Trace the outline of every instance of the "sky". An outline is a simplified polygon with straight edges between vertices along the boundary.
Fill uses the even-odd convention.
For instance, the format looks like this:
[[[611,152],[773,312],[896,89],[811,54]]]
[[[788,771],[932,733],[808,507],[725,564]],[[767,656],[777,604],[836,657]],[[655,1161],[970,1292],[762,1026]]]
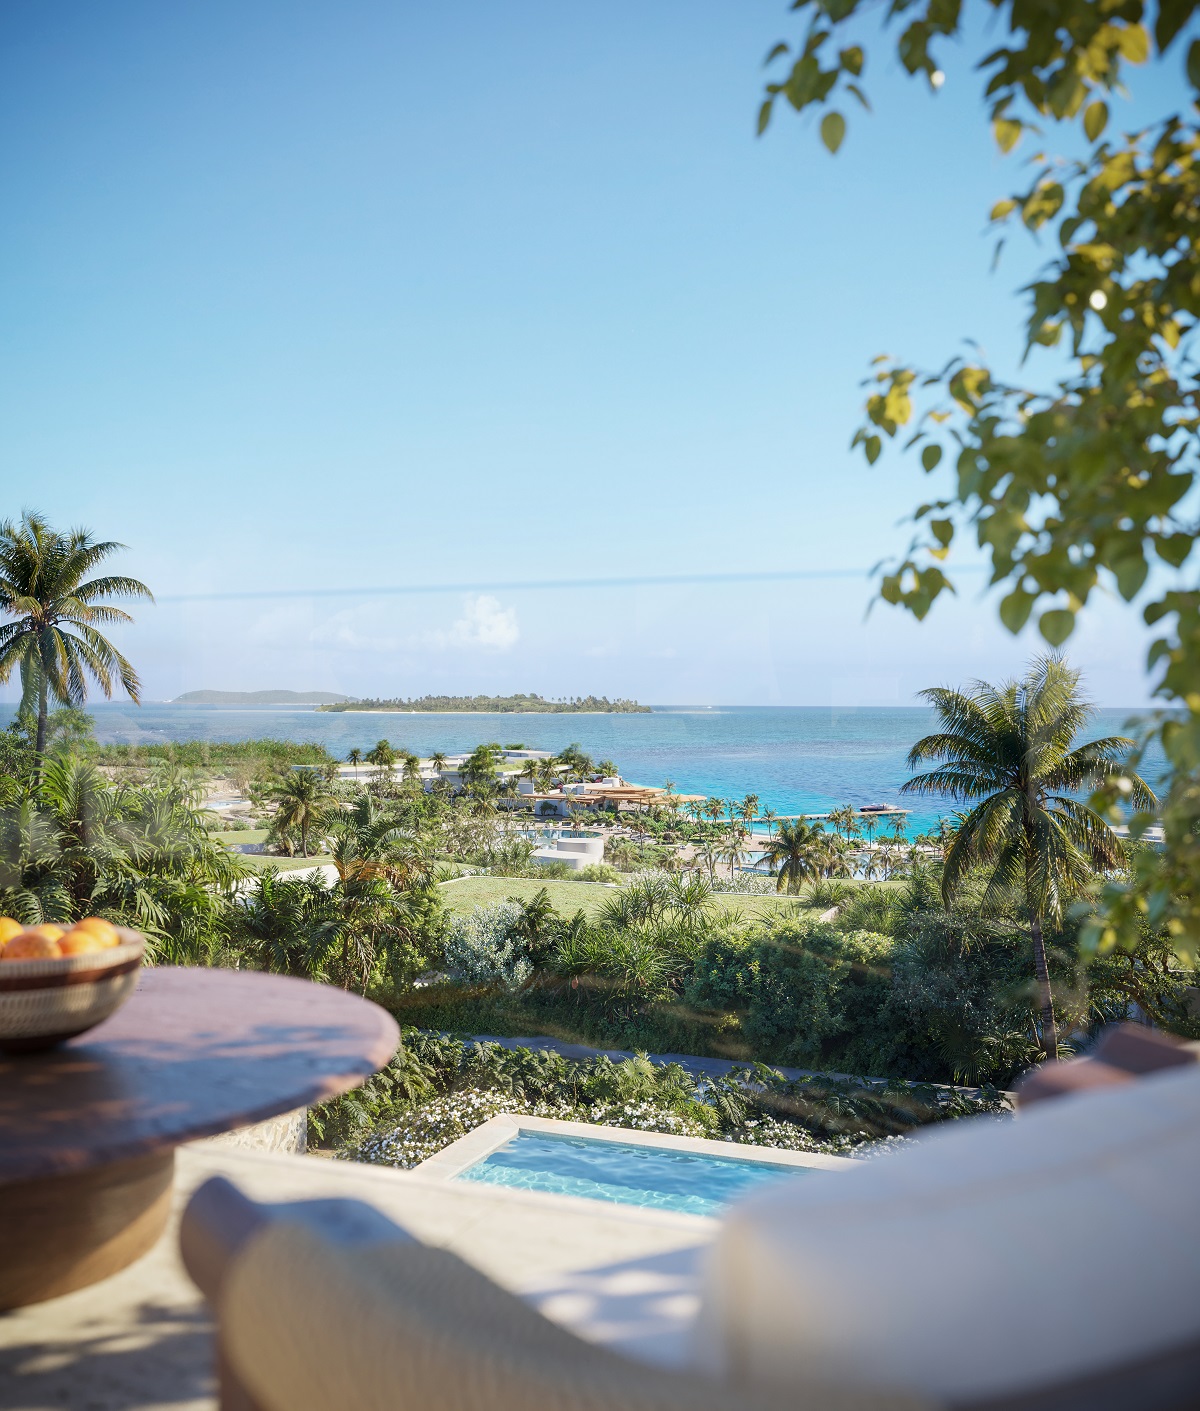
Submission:
[[[159,599],[116,635],[155,701],[195,689],[320,689],[375,696],[526,691],[701,704],[908,704],[923,686],[1013,675],[1040,643],[1003,632],[968,553],[958,594],[920,624],[872,600],[871,567],[908,544],[905,518],[931,487],[918,468],[893,455],[868,468],[850,448],[870,359],[883,351],[936,367],[973,337],[1004,368],[1020,355],[1021,288],[1042,256],[1017,240],[994,272],[987,210],[1023,180],[1019,163],[994,151],[972,65],[988,35],[947,49],[940,93],[905,79],[878,39],[866,74],[875,112],[855,115],[836,159],[821,148],[812,122],[783,112],[763,139],[753,134],[767,48],[795,30],[783,0],[616,0],[601,9],[529,0],[430,6],[397,0],[7,1],[0,28],[0,514],[30,509],[129,545],[114,566],[147,582]],[[1100,704],[1143,704],[1145,634],[1134,610],[1100,602],[1069,646]],[[1137,84],[1121,124],[1141,122],[1184,93],[1173,69]]]

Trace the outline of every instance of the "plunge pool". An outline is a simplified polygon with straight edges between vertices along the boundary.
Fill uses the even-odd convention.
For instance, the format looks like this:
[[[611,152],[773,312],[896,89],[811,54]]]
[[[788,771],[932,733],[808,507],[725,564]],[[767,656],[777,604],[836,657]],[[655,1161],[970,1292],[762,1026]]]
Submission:
[[[807,1168],[763,1160],[722,1157],[657,1146],[523,1130],[477,1163],[460,1172],[454,1179],[708,1216],[718,1215],[729,1203],[759,1185],[805,1176]]]

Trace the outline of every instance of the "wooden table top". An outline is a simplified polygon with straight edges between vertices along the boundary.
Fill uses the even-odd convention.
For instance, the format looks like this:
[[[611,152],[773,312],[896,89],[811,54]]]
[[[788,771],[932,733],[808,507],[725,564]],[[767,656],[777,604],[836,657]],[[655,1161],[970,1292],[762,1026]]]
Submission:
[[[155,967],[143,970],[137,991],[117,1013],[89,1032],[50,1052],[0,1057],[0,1183],[91,1169],[115,1161],[166,1151],[183,1142],[247,1125],[348,1091],[387,1063],[398,1045],[398,1025],[383,1009],[351,993],[301,980],[255,972],[216,969]]]

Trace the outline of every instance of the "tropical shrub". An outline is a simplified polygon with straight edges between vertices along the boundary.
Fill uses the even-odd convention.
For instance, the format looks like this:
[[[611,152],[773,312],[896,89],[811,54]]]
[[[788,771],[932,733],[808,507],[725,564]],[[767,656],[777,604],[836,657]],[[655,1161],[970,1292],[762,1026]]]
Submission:
[[[574,875],[576,880],[583,882],[596,883],[614,883],[618,881],[621,875],[618,870],[605,862],[600,864],[592,864],[578,871]]]
[[[865,1154],[876,1144],[932,1122],[1006,1109],[997,1093],[973,1095],[909,1083],[872,1084],[816,1078],[790,1083],[762,1065],[734,1071],[722,1079],[699,1081],[677,1064],[653,1064],[643,1055],[615,1063],[603,1056],[577,1063],[556,1053],[465,1041],[406,1028],[401,1047],[389,1067],[357,1091],[324,1105],[310,1113],[310,1140],[349,1158],[410,1168],[498,1113],[518,1113],[796,1150]]]
[[[856,1037],[871,1030],[888,995],[891,940],[867,931],[842,932],[833,925],[802,916],[771,919],[748,934],[710,938],[697,960],[688,993],[691,1002],[715,1009],[734,1009],[744,1013],[743,1029],[755,1050],[772,1061],[808,1067],[831,1067],[860,1072],[846,1052]]]
[[[523,914],[521,905],[513,900],[477,908],[468,916],[452,916],[447,926],[444,947],[444,963],[449,972],[469,984],[497,984],[509,989],[517,989],[529,980],[534,970],[519,929]]]
[[[409,984],[441,949],[445,920],[442,898],[436,887],[421,885],[399,890],[383,876],[357,874],[327,887],[319,877],[289,878],[268,870],[249,893],[229,909],[223,921],[228,957],[236,963],[353,988],[384,1000]]]

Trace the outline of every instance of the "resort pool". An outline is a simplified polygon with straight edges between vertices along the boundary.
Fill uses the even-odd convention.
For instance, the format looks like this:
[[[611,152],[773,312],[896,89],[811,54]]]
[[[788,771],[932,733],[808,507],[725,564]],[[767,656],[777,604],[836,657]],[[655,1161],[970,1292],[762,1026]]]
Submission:
[[[458,1179],[708,1216],[715,1215],[738,1196],[763,1183],[804,1175],[805,1168],[761,1160],[724,1158],[662,1147],[524,1131],[454,1178]]]

